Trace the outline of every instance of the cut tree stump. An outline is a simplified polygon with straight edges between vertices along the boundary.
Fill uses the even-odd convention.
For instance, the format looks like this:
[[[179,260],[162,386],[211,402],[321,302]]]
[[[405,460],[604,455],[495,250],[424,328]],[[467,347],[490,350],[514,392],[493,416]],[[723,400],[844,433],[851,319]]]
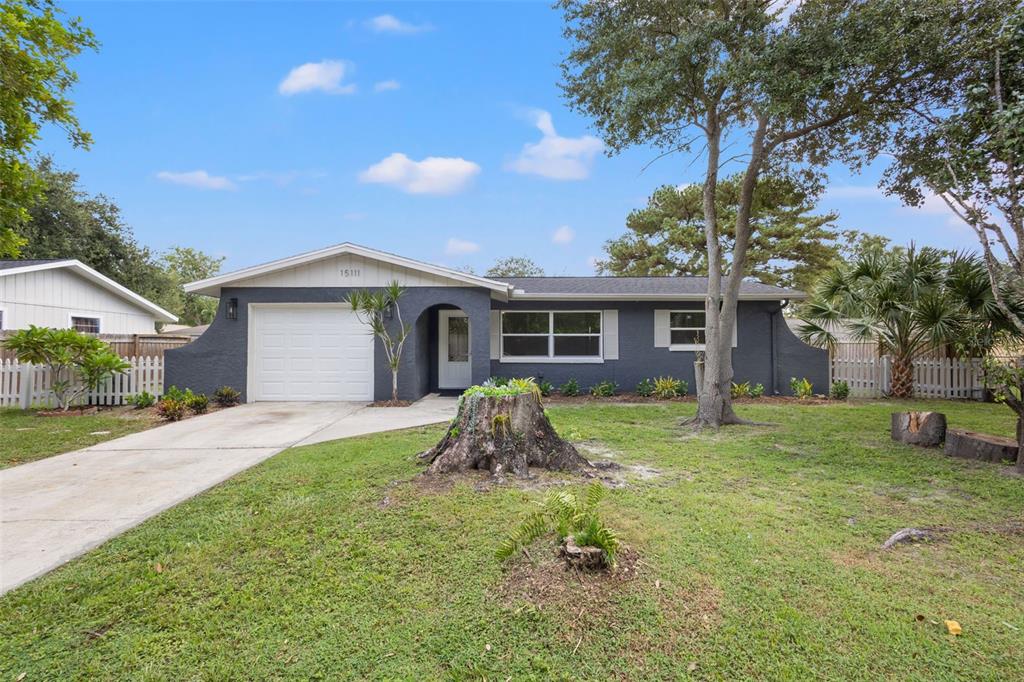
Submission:
[[[429,463],[426,474],[443,474],[472,470],[488,470],[497,477],[508,475],[526,478],[531,467],[572,472],[580,472],[592,469],[591,463],[580,454],[573,445],[559,436],[544,413],[538,391],[514,395],[493,397],[479,394],[468,394],[463,397],[458,414],[437,446],[420,456]]]
[[[572,536],[567,536],[559,550],[559,554],[569,566],[581,570],[602,570],[609,567],[603,551],[599,548],[591,546],[578,546]]]
[[[1001,463],[1007,461],[1012,464],[1017,461],[1018,453],[1018,445],[1016,441],[1011,439],[957,429],[949,429],[946,436],[945,454],[952,456],[989,462]]]
[[[947,425],[945,414],[935,412],[921,412],[913,411],[892,413],[891,418],[891,436],[893,440],[908,444],[926,447],[934,447],[940,445],[946,437]]]

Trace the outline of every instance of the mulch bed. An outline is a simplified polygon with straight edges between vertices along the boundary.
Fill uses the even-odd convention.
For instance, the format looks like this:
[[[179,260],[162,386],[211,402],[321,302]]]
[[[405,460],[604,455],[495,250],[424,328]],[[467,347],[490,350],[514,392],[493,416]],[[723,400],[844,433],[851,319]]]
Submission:
[[[380,400],[372,402],[367,406],[372,407],[408,407],[414,404],[410,401],[404,400]]]

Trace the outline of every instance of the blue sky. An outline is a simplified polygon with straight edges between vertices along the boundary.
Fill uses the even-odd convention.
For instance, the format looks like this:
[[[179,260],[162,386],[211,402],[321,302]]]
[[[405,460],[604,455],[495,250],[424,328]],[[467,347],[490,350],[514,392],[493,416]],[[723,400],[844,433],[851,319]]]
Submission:
[[[80,120],[96,139],[91,151],[71,150],[58,130],[48,130],[41,147],[63,166],[78,171],[86,191],[108,195],[120,205],[140,242],[158,251],[180,243],[226,257],[225,269],[233,269],[348,240],[432,262],[483,270],[498,257],[526,254],[552,274],[589,274],[605,240],[622,234],[625,216],[661,184],[699,181],[701,165],[684,156],[667,157],[644,169],[658,152],[640,147],[608,159],[587,120],[567,110],[557,86],[561,56],[565,50],[559,14],[546,3],[255,3],[75,3],[64,6],[95,31],[102,48],[75,61],[81,79],[73,94]],[[840,212],[840,225],[947,248],[973,248],[973,236],[932,200],[925,209],[904,208],[875,189],[879,167],[855,176],[838,167],[820,207]]]

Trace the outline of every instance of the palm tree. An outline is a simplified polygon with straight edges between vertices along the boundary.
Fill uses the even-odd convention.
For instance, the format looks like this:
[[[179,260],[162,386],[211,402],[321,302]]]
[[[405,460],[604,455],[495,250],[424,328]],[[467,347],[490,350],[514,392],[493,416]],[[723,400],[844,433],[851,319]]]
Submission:
[[[918,248],[911,244],[907,249],[872,249],[851,262],[836,264],[822,276],[802,310],[802,325],[797,332],[805,342],[822,347],[835,347],[835,331],[845,329],[853,338],[877,342],[880,355],[890,355],[892,359],[891,395],[902,399],[913,395],[914,358],[921,353],[939,348],[955,347],[959,353],[975,356],[983,355],[992,345],[996,330],[1006,327],[992,294],[984,264],[972,254],[950,254],[931,247]]]

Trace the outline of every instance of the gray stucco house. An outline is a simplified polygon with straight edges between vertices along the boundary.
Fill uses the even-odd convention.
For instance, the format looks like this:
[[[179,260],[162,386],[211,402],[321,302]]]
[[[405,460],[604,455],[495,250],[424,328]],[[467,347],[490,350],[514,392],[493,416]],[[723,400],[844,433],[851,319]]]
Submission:
[[[185,290],[220,298],[217,317],[207,331],[190,345],[166,352],[165,384],[209,394],[224,384],[240,390],[246,401],[372,400],[390,398],[390,373],[380,344],[344,302],[351,290],[380,287],[395,279],[408,288],[399,305],[403,321],[414,326],[403,353],[399,377],[401,398],[416,399],[431,392],[461,389],[495,376],[531,376],[558,384],[575,377],[583,388],[610,379],[629,391],[642,379],[667,374],[687,381],[694,392],[694,352],[703,346],[705,278],[692,277],[584,277],[486,278],[347,243],[188,284]],[[798,341],[781,316],[784,304],[803,295],[791,290],[751,282],[742,284],[733,352],[736,380],[762,383],[768,391],[788,394],[790,377],[806,377],[821,391],[827,390],[827,354]]]

